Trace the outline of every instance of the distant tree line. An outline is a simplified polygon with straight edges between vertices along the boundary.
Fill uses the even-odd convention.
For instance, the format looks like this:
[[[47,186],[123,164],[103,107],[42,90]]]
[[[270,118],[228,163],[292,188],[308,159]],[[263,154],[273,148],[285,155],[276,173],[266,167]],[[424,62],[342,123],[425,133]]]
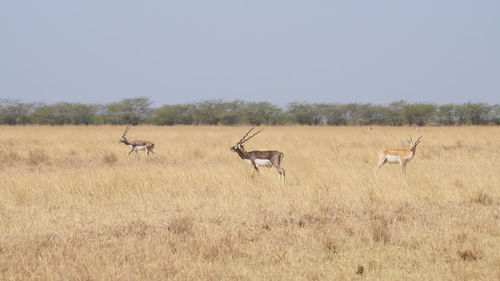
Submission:
[[[187,104],[167,105],[156,108],[151,107],[152,101],[147,98],[140,97],[107,104],[87,104],[62,102],[53,104],[33,103],[24,103],[13,100],[0,100],[0,124],[17,125],[35,124],[52,125],[93,125],[110,124],[114,125],[127,124],[137,125],[142,124],[171,125],[181,124],[190,125],[237,125],[241,124],[256,125],[282,125],[287,124],[340,126],[345,125],[384,125],[397,126],[408,125],[413,126],[436,125],[500,125],[500,105],[490,105],[482,103],[449,104],[441,105],[426,103],[407,103],[403,101],[394,102],[388,105],[362,104],[300,103],[296,102],[288,104],[285,109],[267,102],[257,102],[210,100]]]

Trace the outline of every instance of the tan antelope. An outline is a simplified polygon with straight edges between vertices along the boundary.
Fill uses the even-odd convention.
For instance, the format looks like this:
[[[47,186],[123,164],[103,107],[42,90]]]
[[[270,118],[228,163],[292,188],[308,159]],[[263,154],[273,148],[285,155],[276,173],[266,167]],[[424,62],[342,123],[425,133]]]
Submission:
[[[400,164],[401,168],[401,173],[406,175],[406,166],[409,161],[414,157],[416,150],[417,145],[420,143],[421,135],[414,144],[410,135],[410,139],[406,141],[408,141],[408,149],[390,148],[386,148],[379,150],[378,154],[379,160],[375,172],[384,164],[388,162],[388,163],[393,164]]]
[[[154,148],[155,146],[153,142],[147,141],[138,140],[130,141],[127,140],[126,135],[130,127],[131,126],[127,126],[119,142],[123,143],[131,148],[131,149],[128,154],[129,156],[134,150],[136,153],[136,158],[138,158],[138,150],[142,150],[146,151],[148,158],[150,151],[155,157],[157,156],[155,152],[154,153]]]
[[[247,152],[244,147],[243,144],[262,131],[263,129],[260,130],[254,134],[247,138],[248,134],[255,128],[251,128],[244,136],[241,140],[236,143],[231,149],[231,150],[235,152],[246,162],[252,165],[252,174],[254,169],[258,172],[259,171],[258,166],[269,167],[273,167],[277,169],[278,175],[278,181],[282,180],[284,183],[285,179],[285,169],[281,168],[280,165],[284,157],[284,153],[275,150],[269,151],[253,151]]]

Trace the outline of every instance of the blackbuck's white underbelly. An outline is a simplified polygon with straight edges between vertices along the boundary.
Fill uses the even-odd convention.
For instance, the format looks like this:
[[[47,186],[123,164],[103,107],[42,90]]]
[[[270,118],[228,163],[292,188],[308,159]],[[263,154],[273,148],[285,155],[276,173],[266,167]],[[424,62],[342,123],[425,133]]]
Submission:
[[[400,162],[400,157],[398,156],[387,156],[385,157],[387,162],[391,164],[399,164]]]
[[[385,158],[388,163],[393,164],[401,164],[401,157],[399,156],[395,156],[387,155]],[[413,157],[409,156],[411,157],[402,158],[405,159],[402,161],[408,162]]]
[[[258,166],[271,167],[272,165],[270,160],[266,159],[256,159],[255,162],[256,166]],[[244,161],[251,165],[251,161],[248,159],[244,159]]]
[[[135,150],[145,150],[143,151],[147,150],[147,146],[135,146]],[[131,148],[134,146],[130,145],[128,146]]]

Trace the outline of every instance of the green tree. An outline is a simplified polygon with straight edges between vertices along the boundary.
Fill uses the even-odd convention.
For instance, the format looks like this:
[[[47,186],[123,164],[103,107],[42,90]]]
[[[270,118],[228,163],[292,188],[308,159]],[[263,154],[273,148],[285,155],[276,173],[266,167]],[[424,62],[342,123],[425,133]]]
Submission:
[[[37,108],[34,114],[34,118],[38,124],[59,125],[69,124],[73,124],[73,121],[71,113],[72,109],[72,105],[66,102],[63,102],[50,105],[43,105]]]
[[[500,105],[494,105],[491,107],[490,114],[491,115],[490,117],[491,123],[496,125],[500,125]]]
[[[188,124],[192,124],[193,120],[193,115],[192,117],[193,112],[191,105],[166,105],[154,110],[152,114],[152,121],[154,124],[161,125]]]
[[[217,107],[217,117],[221,125],[234,125],[240,123],[242,123],[243,115],[241,111],[243,107],[244,102],[240,101],[235,101],[231,102],[220,102]]]
[[[320,113],[326,120],[326,124],[331,125],[339,126],[340,125],[347,125],[348,113],[348,109],[347,107],[343,105],[333,104],[319,104],[317,107]]]
[[[200,124],[217,125],[219,122],[220,112],[223,110],[221,105],[222,101],[218,100],[208,100],[195,104],[193,114],[194,124]]]
[[[274,125],[279,124],[283,122],[282,110],[278,107],[267,102],[251,102],[244,104],[240,111],[243,116],[244,117],[240,120],[246,123],[258,126],[262,124],[270,125]]]
[[[82,125],[81,124],[87,125],[91,124],[95,117],[98,110],[98,105],[94,105],[82,104],[76,103],[78,104],[72,104],[71,107],[71,118],[74,124]]]
[[[386,111],[386,115],[385,117],[387,121],[387,125],[397,126],[401,126],[403,123],[402,110],[407,103],[402,100],[394,102],[390,103],[388,108]]]
[[[454,125],[456,122],[456,106],[452,104],[448,104],[446,105],[442,105],[437,108],[437,113],[438,123],[444,125]]]
[[[137,125],[146,122],[150,116],[151,110],[150,106],[152,103],[149,98],[141,97],[137,98],[124,99],[117,103],[111,103],[106,106],[106,121],[112,124],[126,124]]]
[[[288,105],[288,113],[291,117],[293,122],[303,125],[318,125],[321,121],[321,115],[318,109],[315,105],[304,103],[299,103],[295,102]]]
[[[36,105],[32,103],[22,103],[18,101],[12,100],[0,100],[0,123],[12,125],[21,124],[25,125],[31,123],[32,121],[33,114],[36,108]]]
[[[422,126],[429,122],[432,122],[434,117],[436,113],[436,106],[432,104],[407,104],[402,107],[401,114],[404,121],[411,126],[414,125]]]
[[[361,105],[357,106],[355,116],[356,123],[359,125],[369,125],[376,124],[380,123],[383,118],[383,116],[380,111],[378,106],[376,106],[369,104],[363,104],[365,105]]]
[[[467,104],[460,105],[456,107],[456,114],[460,125],[475,125],[486,124],[488,121],[488,116],[490,108],[487,104],[481,103],[465,103]]]

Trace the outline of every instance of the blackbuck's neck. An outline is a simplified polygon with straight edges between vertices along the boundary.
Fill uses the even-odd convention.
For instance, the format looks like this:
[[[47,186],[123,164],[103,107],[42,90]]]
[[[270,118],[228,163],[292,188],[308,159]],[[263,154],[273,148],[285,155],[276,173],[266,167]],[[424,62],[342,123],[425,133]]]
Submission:
[[[123,141],[123,143],[127,145],[131,145],[131,143],[125,138]]]
[[[237,150],[236,148],[236,151],[240,157],[240,158],[245,159],[250,159],[250,158],[247,152],[242,148],[238,148]]]

